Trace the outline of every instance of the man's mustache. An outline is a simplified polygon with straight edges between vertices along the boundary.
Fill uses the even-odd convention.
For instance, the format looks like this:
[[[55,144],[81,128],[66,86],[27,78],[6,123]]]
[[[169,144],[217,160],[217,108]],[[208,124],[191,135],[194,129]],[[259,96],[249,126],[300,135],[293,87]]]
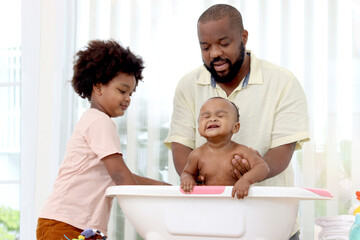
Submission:
[[[213,65],[217,62],[223,62],[230,63],[229,59],[218,57],[214,58],[210,63],[210,66],[213,67],[215,66]]]

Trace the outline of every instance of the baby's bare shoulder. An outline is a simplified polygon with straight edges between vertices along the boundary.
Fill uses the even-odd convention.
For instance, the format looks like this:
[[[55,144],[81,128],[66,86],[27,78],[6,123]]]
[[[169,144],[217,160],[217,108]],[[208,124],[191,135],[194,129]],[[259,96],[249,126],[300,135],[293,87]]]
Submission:
[[[203,146],[201,146],[197,148],[192,151],[191,150],[190,157],[194,158],[198,158],[203,155],[203,154],[205,150]]]
[[[235,142],[234,152],[236,152],[236,154],[241,155],[247,155],[251,154],[251,155],[253,154],[253,150],[250,148],[248,146],[236,143]]]
[[[244,151],[251,151],[251,150],[248,146],[234,142],[234,147],[235,145],[234,149]]]

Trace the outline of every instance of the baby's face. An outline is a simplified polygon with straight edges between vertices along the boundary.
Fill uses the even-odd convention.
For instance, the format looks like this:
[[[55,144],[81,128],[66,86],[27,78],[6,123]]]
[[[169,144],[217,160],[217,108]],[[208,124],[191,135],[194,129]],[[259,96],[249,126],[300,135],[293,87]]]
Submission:
[[[199,120],[199,128],[198,128],[200,135],[206,138],[221,136],[227,136],[231,135],[239,130],[239,124],[237,120],[237,110],[228,100],[217,98],[209,99],[209,100],[205,102],[200,111]]]

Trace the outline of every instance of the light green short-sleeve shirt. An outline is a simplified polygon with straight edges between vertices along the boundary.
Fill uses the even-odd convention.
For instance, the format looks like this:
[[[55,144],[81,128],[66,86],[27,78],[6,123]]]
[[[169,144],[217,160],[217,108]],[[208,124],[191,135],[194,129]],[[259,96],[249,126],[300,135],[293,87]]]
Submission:
[[[308,127],[308,114],[307,103],[305,95],[301,85],[292,73],[285,69],[263,60],[257,58],[253,53],[249,52],[251,60],[250,68],[251,70],[247,86],[243,88],[242,83],[228,96],[222,88],[218,85],[211,87],[211,75],[203,66],[199,67],[183,77],[178,84],[174,97],[172,118],[169,133],[164,143],[170,148],[171,142],[180,143],[193,149],[205,143],[206,139],[200,136],[198,130],[198,118],[200,109],[203,103],[208,99],[212,97],[219,96],[227,99],[233,102],[239,107],[240,119],[240,130],[237,134],[233,135],[233,140],[239,143],[253,148],[259,151],[262,156],[270,149],[275,147],[294,142],[297,142],[296,149],[301,149],[302,143],[309,140]],[[294,178],[292,169],[290,165],[284,172],[274,177],[257,184],[257,185],[280,186],[294,186],[293,180]]]

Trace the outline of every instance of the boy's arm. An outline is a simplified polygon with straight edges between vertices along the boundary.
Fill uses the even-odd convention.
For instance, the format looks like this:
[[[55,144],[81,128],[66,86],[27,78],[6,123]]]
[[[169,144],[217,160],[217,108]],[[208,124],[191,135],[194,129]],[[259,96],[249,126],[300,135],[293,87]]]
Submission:
[[[131,172],[128,168],[123,159],[121,154],[115,153],[117,154],[112,154],[105,157],[101,159],[105,165],[106,168],[111,178],[116,185],[136,185],[138,184],[135,178]]]
[[[170,185],[170,184],[156,180],[136,175],[131,172],[128,168],[123,159],[121,154],[113,154],[108,156],[107,156],[102,159],[109,174],[113,181],[116,185],[138,185],[136,184],[143,185]]]
[[[171,184],[164,182],[149,178],[141,176],[134,174],[133,175],[140,186],[141,185],[171,185]]]

